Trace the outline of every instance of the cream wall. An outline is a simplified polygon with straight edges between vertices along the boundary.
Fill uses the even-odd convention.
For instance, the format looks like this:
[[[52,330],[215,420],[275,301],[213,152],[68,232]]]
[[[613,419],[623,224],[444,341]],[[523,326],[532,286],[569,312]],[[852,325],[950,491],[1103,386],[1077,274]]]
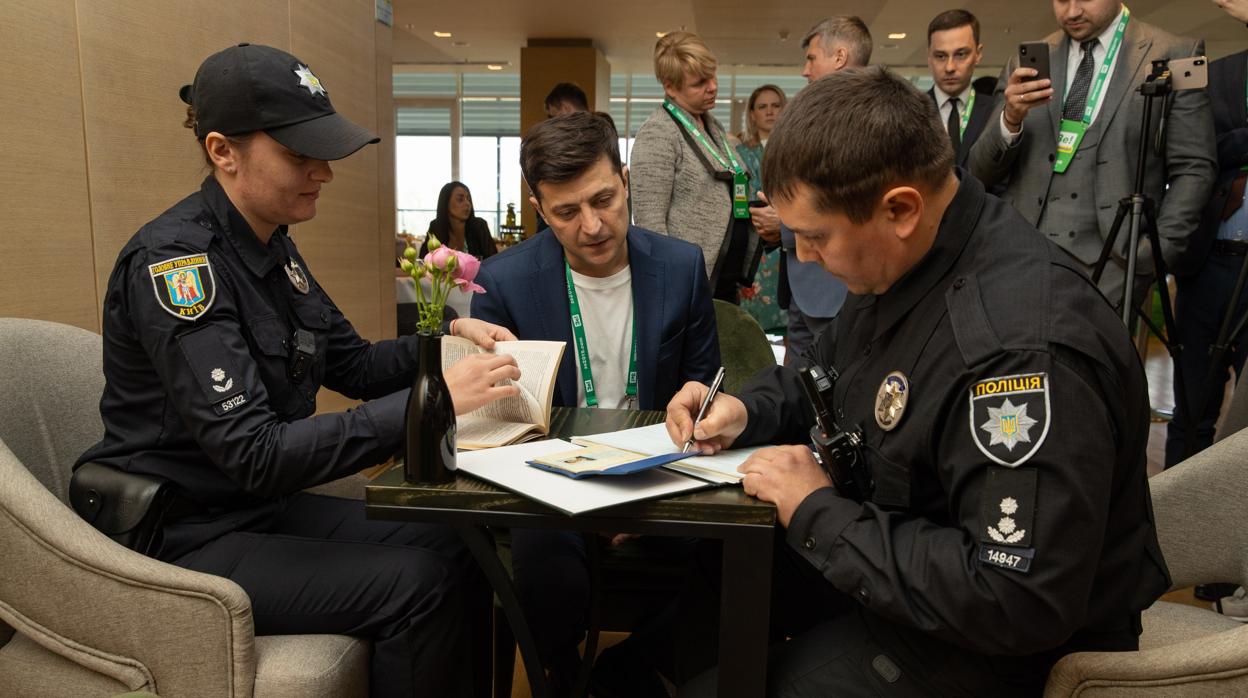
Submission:
[[[380,135],[383,141],[333,165],[335,178],[320,197],[317,218],[292,231],[313,272],[362,335],[372,339],[395,336],[393,264],[394,198],[394,114],[391,95],[391,29],[374,21],[374,0],[152,0],[120,3],[91,0],[43,0],[25,3],[4,1],[0,43],[0,143],[4,143],[0,182],[0,315],[50,319],[99,331],[100,304],[116,254],[142,224],[196,189],[205,172],[194,136],[180,125],[186,109],[176,95],[206,55],[243,40],[277,46],[305,60],[324,83],[337,110]],[[332,396],[321,408],[342,404]]]

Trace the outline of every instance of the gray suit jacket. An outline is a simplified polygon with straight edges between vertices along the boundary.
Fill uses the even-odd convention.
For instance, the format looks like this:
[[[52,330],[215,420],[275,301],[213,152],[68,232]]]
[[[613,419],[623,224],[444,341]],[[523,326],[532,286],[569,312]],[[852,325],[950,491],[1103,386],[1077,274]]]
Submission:
[[[1094,127],[1099,124],[1101,136],[1094,152],[1079,151],[1080,158],[1095,158],[1095,196],[1086,199],[1096,204],[1100,236],[1080,235],[1072,239],[1062,236],[1053,240],[1085,264],[1094,264],[1111,228],[1119,199],[1131,194],[1134,184],[1144,98],[1135,90],[1151,72],[1151,60],[1204,54],[1204,42],[1174,36],[1133,17],[1128,26],[1112,77]],[[1190,237],[1197,228],[1216,175],[1214,135],[1209,98],[1204,91],[1176,92],[1168,119],[1168,137],[1161,157],[1150,151],[1143,192],[1157,205],[1159,232],[1163,258],[1177,274]],[[1052,164],[1060,125],[1070,38],[1061,30],[1048,36],[1055,95],[1048,105],[1031,109],[1023,124],[1023,136],[1010,147],[1000,130],[1004,88],[1018,61],[1011,57],[997,85],[993,115],[971,151],[968,168],[989,187],[1009,177],[1004,196],[1026,219],[1038,227],[1055,173]],[[1150,247],[1142,241],[1139,268],[1151,271]],[[1121,265],[1128,232],[1124,225],[1114,257]],[[1155,102],[1151,132],[1155,129],[1161,104]]]

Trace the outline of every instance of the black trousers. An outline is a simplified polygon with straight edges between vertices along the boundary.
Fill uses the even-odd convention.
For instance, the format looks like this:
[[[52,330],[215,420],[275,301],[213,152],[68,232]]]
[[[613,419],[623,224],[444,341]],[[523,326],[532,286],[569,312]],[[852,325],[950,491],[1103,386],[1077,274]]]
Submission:
[[[1238,299],[1232,298],[1235,283],[1244,260],[1243,256],[1211,254],[1199,273],[1177,279],[1176,304],[1176,339],[1184,348],[1180,356],[1186,386],[1174,385],[1175,392],[1185,386],[1190,414],[1182,409],[1177,400],[1173,419],[1167,426],[1165,467],[1170,467],[1184,460],[1186,429],[1190,421],[1196,421],[1191,453],[1195,454],[1213,443],[1216,422],[1222,407],[1225,386],[1233,367],[1238,381],[1248,354],[1248,346],[1243,336],[1227,338],[1232,346],[1214,372],[1212,383],[1207,381],[1212,360],[1211,347],[1216,341],[1229,304],[1235,303],[1232,323],[1237,322],[1248,310],[1248,284]],[[1204,413],[1193,416],[1204,402]]]
[[[551,692],[555,697],[567,695],[571,690],[581,659],[577,646],[586,636],[591,595],[590,568],[583,534],[577,532],[536,529],[511,529],[511,540],[513,572],[521,605],[534,637],[543,666],[551,673]],[[663,662],[670,657],[668,629],[663,623],[675,599],[670,599],[638,619],[638,625],[631,628],[630,647],[648,663]],[[694,539],[653,536],[645,536],[625,544],[633,547],[641,566],[649,557],[687,561],[698,544]],[[679,586],[682,577],[670,580],[673,586]]]
[[[257,635],[310,634],[339,634],[371,639],[373,648],[370,669],[370,696],[471,696],[474,675],[469,659],[469,603],[478,600],[472,590],[480,587],[479,574],[457,536],[450,528],[429,525],[366,520],[362,502],[300,493],[289,498],[275,513],[246,529],[225,534],[169,562],[186,568],[225,577],[239,584],[250,597]]]
[[[862,608],[856,601],[836,590],[822,575],[784,542],[782,530],[778,529],[773,566],[771,645],[768,657],[767,696],[774,698],[799,698],[833,696],[1040,696],[1050,664],[1026,658],[988,657],[950,644],[913,629],[891,622]],[[678,633],[689,633],[678,642],[683,652],[677,663],[680,698],[709,698],[717,695],[717,670],[702,670],[714,664],[718,619],[718,585],[713,583],[687,600]],[[703,548],[703,574],[718,569],[718,546]]]

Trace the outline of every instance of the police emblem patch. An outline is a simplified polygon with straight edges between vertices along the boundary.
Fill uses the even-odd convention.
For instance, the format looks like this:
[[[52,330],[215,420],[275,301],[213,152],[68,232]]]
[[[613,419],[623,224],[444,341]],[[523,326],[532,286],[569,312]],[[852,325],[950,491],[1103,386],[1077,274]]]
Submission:
[[[215,297],[215,282],[207,254],[196,254],[166,260],[149,266],[149,272],[151,276],[156,297],[162,308],[179,319],[193,321],[205,313],[210,308]]]
[[[293,287],[302,294],[306,294],[310,291],[310,286],[306,275],[296,260],[290,259],[284,267],[286,273]]]
[[[312,96],[319,95],[326,95],[327,93],[319,79],[312,73],[308,67],[301,64],[293,71],[300,80],[299,85],[307,88]]]
[[[975,383],[969,391],[969,425],[972,437],[978,449],[994,462],[1007,467],[1015,467],[1027,461],[1041,446],[1047,435],[1050,423],[1049,383],[1045,372],[988,378]]]
[[[893,371],[885,377],[877,392],[874,413],[877,424],[883,431],[890,431],[896,427],[902,418],[907,404],[910,388],[907,377],[899,371]]]

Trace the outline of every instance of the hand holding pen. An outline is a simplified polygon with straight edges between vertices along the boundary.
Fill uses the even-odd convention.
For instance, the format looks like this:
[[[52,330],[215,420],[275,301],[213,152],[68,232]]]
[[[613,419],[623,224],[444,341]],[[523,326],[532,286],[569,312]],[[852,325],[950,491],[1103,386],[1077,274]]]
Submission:
[[[694,444],[693,434],[697,429],[700,423],[722,386],[723,381],[726,371],[722,365],[718,370],[709,389],[702,402],[696,416],[693,421],[692,429],[689,437],[682,448],[682,453],[687,453]]]
[[[674,444],[684,446],[684,452],[696,447],[707,453],[714,453],[730,446],[745,429],[748,417],[744,404],[737,398],[727,393],[718,394],[723,380],[722,368],[712,387],[696,382],[687,382],[668,404],[666,426],[669,436]]]

